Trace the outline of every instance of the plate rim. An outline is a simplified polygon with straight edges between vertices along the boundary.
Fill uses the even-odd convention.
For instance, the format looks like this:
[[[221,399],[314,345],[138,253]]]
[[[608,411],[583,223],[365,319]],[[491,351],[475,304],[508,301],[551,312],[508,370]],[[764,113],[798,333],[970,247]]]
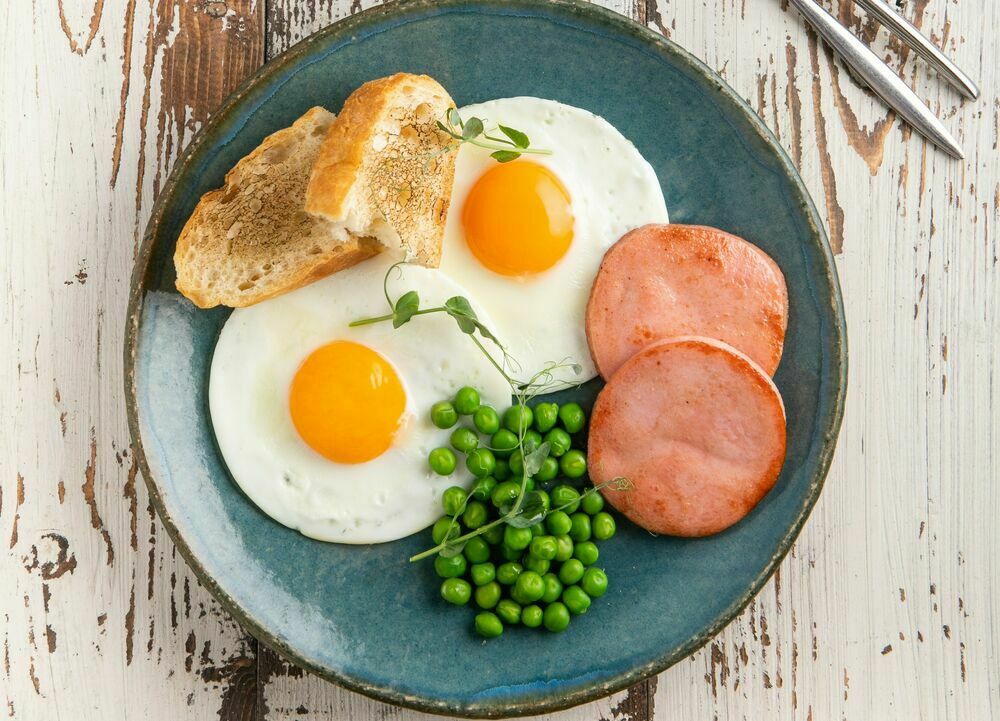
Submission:
[[[308,55],[313,45],[332,36],[350,35],[354,30],[386,20],[434,9],[459,9],[474,6],[499,6],[498,0],[396,0],[347,16],[304,38],[268,62],[241,83],[212,115],[176,160],[153,205],[131,275],[123,348],[126,415],[133,452],[152,504],[170,538],[200,582],[238,623],[260,642],[278,654],[327,681],[382,702],[429,713],[477,718],[497,718],[554,712],[606,697],[663,671],[704,646],[742,612],[763,587],[794,544],[819,497],[830,468],[844,414],[847,389],[848,358],[846,320],[836,264],[823,221],[796,167],[778,140],[742,96],[705,63],[672,40],[615,11],[583,0],[507,0],[501,7],[514,10],[520,5],[529,11],[549,7],[566,10],[611,28],[642,43],[659,55],[674,57],[714,86],[741,110],[752,128],[776,157],[792,185],[812,235],[827,262],[823,274],[828,279],[832,305],[830,371],[832,415],[817,429],[823,443],[805,501],[768,562],[743,594],[717,616],[706,630],[647,663],[613,675],[597,684],[562,694],[529,700],[496,700],[461,703],[408,694],[390,686],[370,682],[316,664],[279,639],[232,599],[201,564],[172,520],[149,466],[141,436],[136,381],[137,352],[152,253],[168,200],[174,196],[177,181],[191,163],[198,149],[260,81],[278,74]]]

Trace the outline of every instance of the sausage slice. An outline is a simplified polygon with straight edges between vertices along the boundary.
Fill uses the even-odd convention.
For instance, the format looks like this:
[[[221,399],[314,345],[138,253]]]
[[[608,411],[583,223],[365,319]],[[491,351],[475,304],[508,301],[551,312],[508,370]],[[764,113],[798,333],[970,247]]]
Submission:
[[[593,410],[589,436],[588,466],[595,486],[620,476],[632,481],[630,490],[602,489],[605,498],[632,521],[650,531],[667,535],[697,537],[719,532],[743,518],[774,485],[782,466],[787,446],[783,401],[769,376],[744,354],[717,340],[700,337],[679,337],[650,345],[625,362],[599,394]]]
[[[586,314],[586,329],[590,351],[601,375],[607,379],[637,351],[657,340],[682,335],[697,335],[715,338],[730,344],[757,362],[771,376],[780,362],[788,316],[788,298],[784,277],[775,262],[764,252],[741,238],[713,228],[673,224],[643,226],[624,235],[605,255],[591,291]]]

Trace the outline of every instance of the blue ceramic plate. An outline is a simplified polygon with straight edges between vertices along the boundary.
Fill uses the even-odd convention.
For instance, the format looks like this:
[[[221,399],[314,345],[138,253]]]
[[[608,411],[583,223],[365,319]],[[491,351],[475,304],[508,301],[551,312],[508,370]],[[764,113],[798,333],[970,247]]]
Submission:
[[[703,64],[669,41],[611,12],[574,1],[420,0],[380,7],[346,19],[292,48],[237,91],[192,142],[158,199],[134,274],[125,353],[130,426],[153,501],[175,542],[203,582],[249,631],[287,657],[328,679],[386,701],[435,712],[480,716],[538,713],[587,701],[627,686],[680,660],[709,640],[753,597],[789,548],[818,496],[831,458],[843,408],[846,370],[844,318],[831,253],[817,213],[787,156],[746,104]],[[632,141],[658,172],[673,222],[714,225],[754,241],[776,259],[788,281],[791,312],[785,351],[776,379],[788,411],[788,455],[777,486],[747,519],[721,535],[697,540],[654,537],[623,522],[620,534],[602,546],[602,560],[612,580],[609,593],[558,636],[516,630],[488,644],[470,633],[471,613],[440,602],[432,571],[405,559],[427,545],[426,533],[377,547],[352,547],[314,542],[269,520],[233,484],[215,446],[205,397],[213,346],[228,310],[199,311],[175,292],[172,255],[177,235],[201,194],[222,184],[224,173],[267,136],[318,103],[336,112],[350,91],[370,79],[401,70],[430,74],[442,82],[460,105],[506,96],[533,95],[579,106],[605,117]],[[592,401],[596,384],[587,384],[578,397]]]

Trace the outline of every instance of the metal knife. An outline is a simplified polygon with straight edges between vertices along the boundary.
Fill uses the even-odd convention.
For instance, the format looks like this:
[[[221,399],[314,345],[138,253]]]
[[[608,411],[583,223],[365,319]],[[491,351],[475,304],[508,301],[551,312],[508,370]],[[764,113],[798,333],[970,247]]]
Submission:
[[[862,42],[814,0],[789,0],[851,69],[890,107],[894,109],[912,128],[953,157],[963,159],[964,153],[958,143],[937,117],[919,98],[899,76],[880,59]]]

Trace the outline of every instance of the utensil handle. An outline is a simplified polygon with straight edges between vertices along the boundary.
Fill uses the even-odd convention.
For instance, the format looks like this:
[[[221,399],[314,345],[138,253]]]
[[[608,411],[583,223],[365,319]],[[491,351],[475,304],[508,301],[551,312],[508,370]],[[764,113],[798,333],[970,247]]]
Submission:
[[[952,85],[967,97],[976,100],[981,93],[975,83],[912,24],[901,15],[893,10],[884,0],[854,0],[892,32],[901,37],[907,45],[930,64]]]
[[[813,0],[789,0],[851,69],[890,107],[894,109],[911,127],[954,158],[965,158],[962,149],[937,117],[902,80],[863,43]]]

